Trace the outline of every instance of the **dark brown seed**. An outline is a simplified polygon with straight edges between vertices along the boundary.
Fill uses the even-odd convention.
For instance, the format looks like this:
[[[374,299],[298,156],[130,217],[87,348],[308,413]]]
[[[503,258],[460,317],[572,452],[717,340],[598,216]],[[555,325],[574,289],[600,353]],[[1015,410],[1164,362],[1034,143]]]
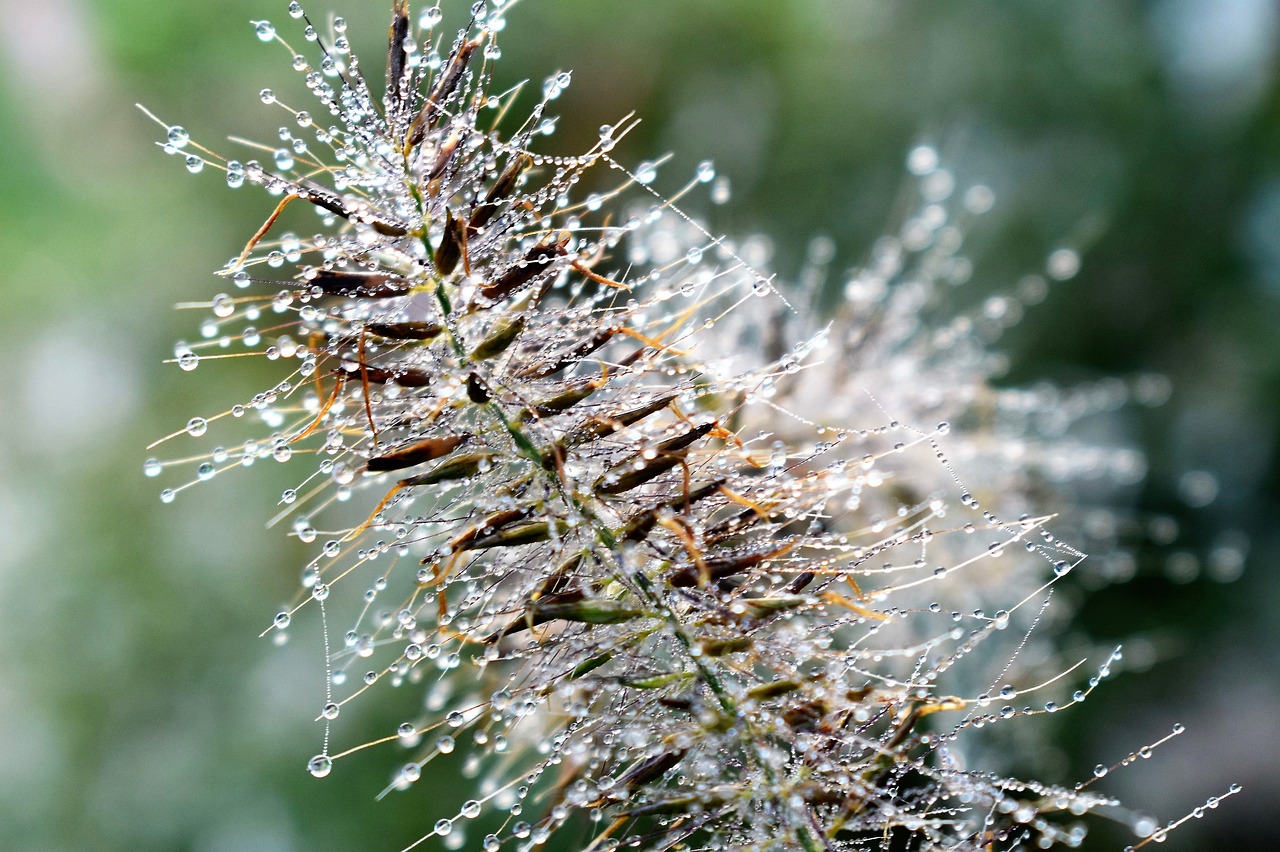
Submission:
[[[442,457],[450,453],[467,440],[468,436],[451,435],[443,437],[426,439],[402,448],[370,459],[367,463],[367,471],[378,472],[398,470],[413,466]]]
[[[451,134],[440,146],[433,164],[426,174],[426,181],[429,182],[437,179],[444,173],[457,150],[461,138],[456,134]]]
[[[703,562],[711,580],[717,580],[735,575],[767,561],[789,548],[786,546],[763,551],[722,555],[711,555],[704,558]],[[700,573],[698,566],[691,565],[682,567],[670,576],[669,581],[673,586],[684,588],[699,585]]]
[[[447,213],[444,232],[439,245],[434,254],[434,261],[437,273],[442,277],[450,275],[455,269],[461,257],[462,248],[465,237],[463,224],[460,219],[455,219],[451,213]]]
[[[491,397],[489,390],[482,380],[473,372],[468,376],[467,383],[467,391],[468,397],[474,404],[484,404],[490,401]]]
[[[412,149],[421,143],[427,132],[433,128],[444,114],[443,106],[455,93],[475,50],[483,43],[483,37],[479,36],[458,46],[445,70],[438,79],[427,98],[425,104],[410,125],[407,141],[407,148]]]
[[[492,302],[499,302],[548,271],[555,261],[566,255],[569,237],[563,236],[554,243],[538,245],[529,250],[523,259],[492,281],[479,287],[481,295]]]
[[[385,368],[369,366],[351,371],[339,370],[349,378],[358,378],[362,381],[377,384],[384,384],[393,382],[403,387],[426,387],[432,382],[432,375],[423,370],[407,368]]]
[[[400,487],[410,487],[430,485],[467,478],[481,472],[481,468],[493,461],[493,453],[483,451],[455,456],[445,460],[429,471],[399,481]]]
[[[655,525],[659,514],[668,510],[681,510],[686,505],[692,505],[718,492],[724,484],[725,479],[718,479],[697,487],[690,491],[634,515],[627,523],[621,532],[620,539],[630,541],[640,541],[646,538]]]
[[[517,374],[520,378],[530,379],[547,377],[569,366],[579,362],[582,358],[600,348],[618,333],[619,328],[613,327],[598,331],[586,340],[574,347],[558,354],[550,361],[542,362],[525,369]]]
[[[510,525],[491,534],[480,537],[468,543],[464,550],[476,550],[536,543],[547,541],[552,537],[553,527],[557,534],[562,534],[570,528],[564,521],[555,521],[532,521]],[[555,614],[552,618],[571,618],[567,615]],[[600,621],[592,623],[614,623],[612,622]],[[571,620],[587,620],[585,617]]]
[[[315,269],[308,277],[304,277],[302,284],[317,287],[327,295],[348,296],[357,296],[371,298],[386,298],[402,295],[411,288],[409,283],[402,278],[382,273],[353,272],[319,269]]]
[[[617,779],[617,783],[629,789],[633,789],[656,780],[681,761],[687,751],[678,749],[648,758],[631,767]]]
[[[477,540],[497,533],[504,527],[527,518],[532,511],[532,507],[527,506],[497,512],[486,517],[453,539],[450,544],[452,551],[457,552],[468,549],[471,544]]]
[[[657,448],[657,454],[652,460],[646,460],[642,467],[635,467],[634,458],[620,464],[606,472],[594,485],[595,490],[605,495],[617,495],[646,483],[672,469],[683,460],[682,450],[712,430],[717,425],[713,422],[708,422],[659,444]]]
[[[401,102],[401,87],[403,83],[406,57],[404,47],[409,31],[409,21],[407,0],[397,0],[393,9],[393,19],[389,29],[388,40],[388,65],[386,94],[384,100],[385,110],[389,120],[398,113]]]
[[[368,323],[363,328],[371,334],[385,339],[401,340],[430,340],[439,335],[444,329],[441,325],[429,322],[410,321],[398,323]]]
[[[469,223],[470,230],[475,231],[485,226],[494,216],[504,200],[512,194],[520,176],[532,161],[528,154],[521,153],[512,159],[487,192],[484,202],[475,209]]]

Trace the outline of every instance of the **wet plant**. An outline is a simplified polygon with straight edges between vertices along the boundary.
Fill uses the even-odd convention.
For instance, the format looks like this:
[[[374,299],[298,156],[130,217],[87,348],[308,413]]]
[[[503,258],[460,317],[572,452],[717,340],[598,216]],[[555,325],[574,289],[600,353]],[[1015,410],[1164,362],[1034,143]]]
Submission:
[[[196,463],[195,478],[161,493],[167,503],[189,485],[268,458],[308,468],[277,516],[315,553],[302,570],[299,594],[266,631],[283,637],[303,610],[316,609],[325,655],[322,748],[306,766],[319,779],[371,745],[410,752],[384,792],[413,787],[441,756],[460,750],[476,796],[427,828],[450,848],[527,849],[552,841],[583,849],[986,849],[1080,844],[1083,813],[1119,807],[1089,782],[1063,787],[994,774],[964,747],[976,729],[1083,701],[1121,656],[1118,649],[1093,662],[1018,661],[1057,580],[1083,556],[1048,533],[1046,515],[985,510],[951,468],[952,424],[900,421],[868,394],[825,409],[798,401],[808,379],[836,364],[823,329],[767,350],[743,335],[743,318],[795,309],[740,249],[679,210],[679,199],[716,181],[709,163],[669,196],[652,190],[661,162],[625,167],[612,153],[636,122],[629,114],[602,128],[596,145],[577,157],[539,153],[568,72],[546,78],[528,115],[515,120],[522,89],[495,90],[492,71],[509,4],[477,2],[458,31],[446,35],[439,6],[414,14],[402,0],[393,3],[386,61],[371,77],[351,50],[342,18],[319,28],[296,1],[288,6],[308,50],[299,52],[267,21],[254,22],[259,39],[284,45],[319,105],[308,113],[263,89],[261,100],[289,114],[278,145],[247,161],[226,159],[165,122],[165,148],[194,172],[220,170],[231,188],[254,184],[279,203],[221,274],[231,287],[208,302],[201,342],[179,344],[173,360],[188,372],[221,358],[256,354],[280,365],[278,382],[219,415],[198,417],[157,445],[242,422],[258,423],[246,441],[178,462],[147,461],[147,474]],[[862,371],[892,363],[891,381],[921,381],[947,357],[916,358],[890,333],[862,350],[870,323],[853,307],[840,320],[839,363]],[[422,710],[373,743],[331,743],[332,724],[358,700],[422,683]],[[1029,579],[1002,606],[987,569],[1008,551]],[[322,229],[312,237],[281,230],[296,206],[316,212]],[[902,288],[877,302],[885,322],[913,307]],[[474,843],[465,827],[487,813],[490,832]],[[678,228],[678,252],[654,233]],[[934,413],[896,400],[913,419]],[[880,422],[854,427],[855,408]]]

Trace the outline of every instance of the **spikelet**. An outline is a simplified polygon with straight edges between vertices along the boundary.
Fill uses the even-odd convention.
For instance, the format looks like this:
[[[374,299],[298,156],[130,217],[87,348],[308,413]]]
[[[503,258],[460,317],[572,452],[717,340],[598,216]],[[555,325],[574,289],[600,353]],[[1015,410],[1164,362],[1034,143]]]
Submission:
[[[336,18],[327,37],[305,23],[319,63],[289,49],[332,128],[297,110],[269,164],[225,160],[168,124],[165,146],[196,172],[209,165],[282,200],[223,275],[245,293],[214,297],[203,343],[179,346],[174,360],[193,371],[219,348],[241,345],[281,364],[284,379],[226,414],[261,421],[269,433],[201,459],[195,482],[267,457],[313,468],[281,501],[299,540],[320,545],[302,573],[302,594],[273,624],[282,637],[301,609],[319,609],[327,662],[323,749],[307,766],[317,778],[370,743],[330,749],[330,728],[355,698],[433,679],[423,713],[384,737],[414,751],[387,790],[412,786],[432,759],[474,741],[466,766],[481,791],[456,814],[441,814],[431,833],[459,846],[467,820],[500,810],[481,848],[528,849],[560,833],[573,848],[837,849],[902,848],[969,850],[1080,842],[1077,815],[1114,802],[1098,793],[994,776],[968,767],[954,744],[969,728],[1045,709],[986,708],[1040,690],[1041,684],[1006,685],[996,697],[971,687],[1008,671],[961,672],[976,649],[1008,629],[1015,612],[972,613],[920,605],[913,590],[938,578],[923,558],[936,536],[956,541],[941,572],[970,575],[1005,549],[1035,544],[1046,519],[986,520],[981,542],[958,527],[936,530],[947,504],[936,487],[889,476],[875,463],[894,454],[895,422],[872,437],[891,444],[866,462],[839,406],[776,429],[780,383],[800,388],[823,338],[813,335],[772,356],[725,346],[737,317],[784,304],[762,273],[650,190],[656,167],[624,168],[609,153],[632,126],[630,116],[603,130],[597,145],[579,157],[545,157],[534,143],[556,123],[547,110],[570,80],[564,72],[548,79],[530,116],[506,134],[515,93],[489,90],[503,10],[477,3],[456,37],[441,40],[437,7],[414,20],[404,0],[393,3],[384,94],[374,93]],[[671,217],[693,234],[691,250],[663,259],[643,245],[644,231]],[[293,207],[311,206],[325,226],[313,239],[278,232]],[[616,188],[580,197],[577,186],[593,170],[618,177]],[[1034,617],[1053,573],[1020,601]],[[217,418],[195,417],[184,432],[201,438]],[[1116,655],[1096,666],[1078,701],[1106,674]],[[941,428],[911,439],[938,452]],[[266,21],[254,24],[263,41],[284,41]],[[868,519],[869,506],[894,507],[888,521]],[[896,568],[881,563],[900,552],[921,554]],[[714,172],[701,167],[686,190],[711,181]]]

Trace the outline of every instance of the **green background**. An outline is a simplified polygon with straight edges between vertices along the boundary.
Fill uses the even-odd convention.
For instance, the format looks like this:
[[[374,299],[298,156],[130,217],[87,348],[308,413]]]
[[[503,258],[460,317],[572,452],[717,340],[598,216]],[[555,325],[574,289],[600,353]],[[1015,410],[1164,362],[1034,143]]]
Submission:
[[[672,182],[709,158],[734,182],[733,201],[714,212],[716,229],[735,235],[768,234],[783,278],[795,274],[814,234],[835,239],[840,267],[856,264],[893,220],[907,149],[923,140],[937,145],[962,186],[981,180],[996,189],[997,206],[970,235],[975,277],[955,296],[958,310],[1009,288],[1060,244],[1082,249],[1085,265],[1000,342],[1014,363],[1008,384],[1163,371],[1175,386],[1167,406],[1122,415],[1123,428],[1148,451],[1152,475],[1133,501],[1138,518],[1175,519],[1180,535],[1169,545],[1138,541],[1136,577],[1094,593],[1078,627],[1099,639],[1139,637],[1127,671],[1069,714],[1038,718],[1058,747],[1018,758],[1036,774],[1072,780],[1185,722],[1188,733],[1102,786],[1161,818],[1177,817],[1236,781],[1246,792],[1171,836],[1164,850],[1266,848],[1280,795],[1277,651],[1277,435],[1280,423],[1280,8],[1267,0],[1164,0],[1160,2],[845,0],[525,0],[510,13],[500,74],[510,80],[575,69],[555,146],[573,151],[631,108],[645,120],[619,154],[632,162],[673,150]],[[0,847],[18,850],[202,850],[399,849],[431,826],[441,800],[465,797],[445,765],[411,792],[374,803],[396,757],[371,753],[320,783],[302,771],[320,736],[310,721],[321,698],[320,657],[304,629],[282,649],[256,636],[294,587],[301,547],[262,526],[290,472],[258,465],[162,505],[141,468],[147,442],[266,383],[266,364],[235,363],[189,376],[164,363],[176,338],[196,338],[197,314],[172,311],[174,302],[207,298],[219,288],[212,275],[260,223],[271,201],[249,190],[231,193],[211,170],[194,178],[152,144],[160,134],[132,105],[137,100],[217,148],[229,133],[269,140],[280,120],[255,94],[269,85],[297,107],[305,100],[284,50],[257,42],[247,21],[269,17],[297,44],[282,2],[111,0],[0,1],[0,293],[0,424]],[[371,63],[379,62],[389,3],[335,2]],[[1189,470],[1211,471],[1220,486],[1216,501],[1193,510],[1179,497],[1178,480]],[[1211,570],[1213,548],[1247,540],[1244,574]],[[393,711],[348,723],[384,731]],[[1123,846],[1100,826],[1089,848]]]

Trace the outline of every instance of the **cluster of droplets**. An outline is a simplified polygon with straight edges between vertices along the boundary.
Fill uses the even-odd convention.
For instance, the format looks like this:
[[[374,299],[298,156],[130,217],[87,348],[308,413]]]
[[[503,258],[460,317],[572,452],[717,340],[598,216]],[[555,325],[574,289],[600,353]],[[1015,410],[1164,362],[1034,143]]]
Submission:
[[[392,742],[411,752],[382,794],[413,787],[433,760],[457,760],[479,792],[427,834],[461,849],[468,823],[492,811],[500,825],[481,847],[532,849],[560,830],[588,832],[584,848],[746,848],[855,849],[902,831],[929,848],[967,848],[985,837],[1077,846],[1084,832],[1073,819],[1112,800],[1092,792],[974,773],[959,756],[968,731],[1082,702],[1121,657],[1113,651],[1088,679],[1051,658],[1015,665],[1047,611],[1052,585],[1084,557],[1046,529],[1047,517],[1004,504],[1015,469],[970,492],[952,460],[972,446],[970,413],[993,368],[971,329],[1005,326],[1031,296],[1008,300],[921,337],[929,285],[969,275],[944,204],[955,188],[930,148],[911,152],[925,205],[845,288],[849,306],[830,329],[761,340],[784,301],[758,269],[768,259],[759,241],[718,239],[652,189],[664,160],[625,169],[609,153],[634,124],[630,117],[601,128],[599,143],[581,157],[545,157],[532,144],[557,126],[546,110],[572,80],[566,71],[548,76],[528,117],[505,138],[494,125],[520,94],[488,89],[505,9],[479,1],[451,43],[437,37],[438,5],[413,18],[405,1],[394,5],[383,94],[375,94],[337,19],[322,36],[296,1],[288,9],[320,56],[316,67],[264,21],[253,22],[259,39],[284,44],[331,127],[263,89],[261,102],[293,114],[267,164],[226,160],[168,124],[162,146],[194,171],[217,167],[233,189],[251,182],[281,200],[225,274],[240,294],[216,294],[197,342],[177,344],[173,361],[189,372],[209,361],[262,356],[289,369],[278,384],[221,414],[197,417],[156,445],[247,420],[261,423],[247,440],[176,462],[147,459],[146,475],[195,463],[195,477],[162,497],[259,459],[308,464],[312,472],[282,494],[277,518],[317,552],[302,570],[299,592],[266,630],[283,642],[301,609],[318,609],[325,652],[322,749],[306,766],[317,779],[364,746]],[[348,703],[374,689],[425,687],[423,711],[378,739],[332,754],[329,741]],[[729,184],[704,162],[674,198],[702,186],[720,204]],[[304,238],[282,224],[309,203],[323,231]],[[1050,277],[1070,277],[1079,258],[1061,251],[1048,259]],[[966,191],[962,209],[977,216],[993,203],[989,190]],[[859,402],[850,381],[893,393]],[[624,191],[643,201],[615,222]],[[1029,570],[1006,552],[1030,553],[1041,568]],[[598,165],[621,183],[606,187],[590,168]],[[856,320],[870,304],[884,321]]]

